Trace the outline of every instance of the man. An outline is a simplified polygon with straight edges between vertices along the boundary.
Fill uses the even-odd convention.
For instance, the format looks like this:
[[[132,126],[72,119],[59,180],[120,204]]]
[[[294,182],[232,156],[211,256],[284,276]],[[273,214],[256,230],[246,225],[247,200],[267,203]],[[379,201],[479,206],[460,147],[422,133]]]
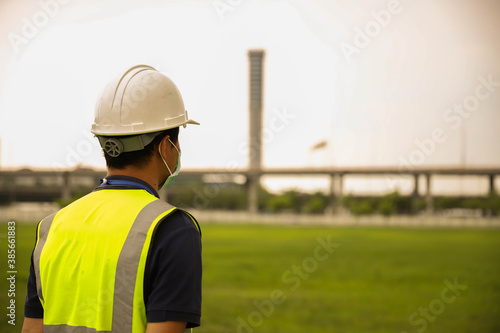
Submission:
[[[23,332],[115,332],[180,333],[200,325],[201,307],[201,234],[196,220],[188,213],[178,209],[159,199],[158,190],[172,181],[179,171],[181,151],[178,139],[179,127],[198,123],[188,118],[181,95],[173,82],[166,76],[149,66],[141,65],[131,68],[105,88],[97,104],[92,132],[96,135],[103,149],[108,171],[100,186],[87,195],[41,221],[37,229],[37,240],[32,256],[23,328]]]

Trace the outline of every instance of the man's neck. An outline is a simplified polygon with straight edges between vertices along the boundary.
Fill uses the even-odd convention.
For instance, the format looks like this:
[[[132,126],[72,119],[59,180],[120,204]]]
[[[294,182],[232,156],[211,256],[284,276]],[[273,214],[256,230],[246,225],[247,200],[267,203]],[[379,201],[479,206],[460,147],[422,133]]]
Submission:
[[[128,166],[122,169],[109,168],[107,172],[107,176],[112,176],[116,175],[127,176],[137,178],[142,180],[146,182],[150,185],[158,192],[158,180],[154,172],[148,169],[140,169],[133,167]]]

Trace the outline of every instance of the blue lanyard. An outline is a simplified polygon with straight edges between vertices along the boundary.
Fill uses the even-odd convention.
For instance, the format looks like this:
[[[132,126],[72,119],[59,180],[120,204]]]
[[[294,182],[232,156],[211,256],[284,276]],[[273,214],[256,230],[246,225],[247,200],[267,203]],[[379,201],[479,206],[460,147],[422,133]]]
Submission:
[[[151,194],[155,196],[156,196],[152,191],[151,189],[144,185],[133,181],[121,180],[111,180],[104,178],[105,179],[100,179],[100,186],[107,185],[123,185],[139,187],[145,190]]]

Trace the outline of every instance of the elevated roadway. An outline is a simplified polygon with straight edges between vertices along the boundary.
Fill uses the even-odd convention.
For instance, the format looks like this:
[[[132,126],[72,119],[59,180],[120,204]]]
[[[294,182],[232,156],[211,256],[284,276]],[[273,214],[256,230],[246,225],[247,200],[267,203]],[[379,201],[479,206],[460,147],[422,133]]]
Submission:
[[[177,178],[181,180],[200,179],[208,175],[218,175],[221,182],[230,182],[233,176],[239,175],[245,177],[247,185],[251,183],[258,183],[260,177],[267,175],[278,176],[318,176],[325,175],[331,177],[330,188],[330,193],[332,200],[331,209],[332,213],[337,210],[343,195],[343,184],[345,177],[352,175],[381,176],[412,176],[414,180],[414,195],[418,196],[418,180],[420,176],[425,176],[427,185],[425,197],[430,211],[432,211],[432,196],[430,183],[433,176],[440,175],[463,176],[483,176],[489,179],[489,192],[495,191],[495,177],[500,174],[500,166],[479,166],[462,168],[457,166],[417,166],[413,167],[393,166],[360,166],[358,167],[331,167],[261,168],[233,169],[229,168],[211,169],[183,169]],[[0,203],[6,203],[18,201],[52,201],[58,198],[68,199],[79,190],[88,190],[96,186],[99,178],[103,178],[107,174],[105,169],[77,168],[75,169],[56,170],[44,169],[0,169]],[[249,202],[249,211],[257,212],[257,188],[253,186],[247,186]]]

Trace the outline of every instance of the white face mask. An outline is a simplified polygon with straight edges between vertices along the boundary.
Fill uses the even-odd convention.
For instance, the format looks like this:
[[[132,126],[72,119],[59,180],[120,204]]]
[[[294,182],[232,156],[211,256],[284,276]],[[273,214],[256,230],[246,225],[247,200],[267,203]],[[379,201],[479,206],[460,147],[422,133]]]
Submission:
[[[173,173],[171,171],[168,165],[162,155],[161,150],[161,144],[159,147],[159,153],[161,158],[170,174],[163,184],[160,188],[161,189],[169,184],[174,181],[174,178],[179,174],[181,166],[181,150],[177,148],[177,147],[169,138],[168,140],[174,147],[177,150],[178,154],[177,164],[175,169]]]

